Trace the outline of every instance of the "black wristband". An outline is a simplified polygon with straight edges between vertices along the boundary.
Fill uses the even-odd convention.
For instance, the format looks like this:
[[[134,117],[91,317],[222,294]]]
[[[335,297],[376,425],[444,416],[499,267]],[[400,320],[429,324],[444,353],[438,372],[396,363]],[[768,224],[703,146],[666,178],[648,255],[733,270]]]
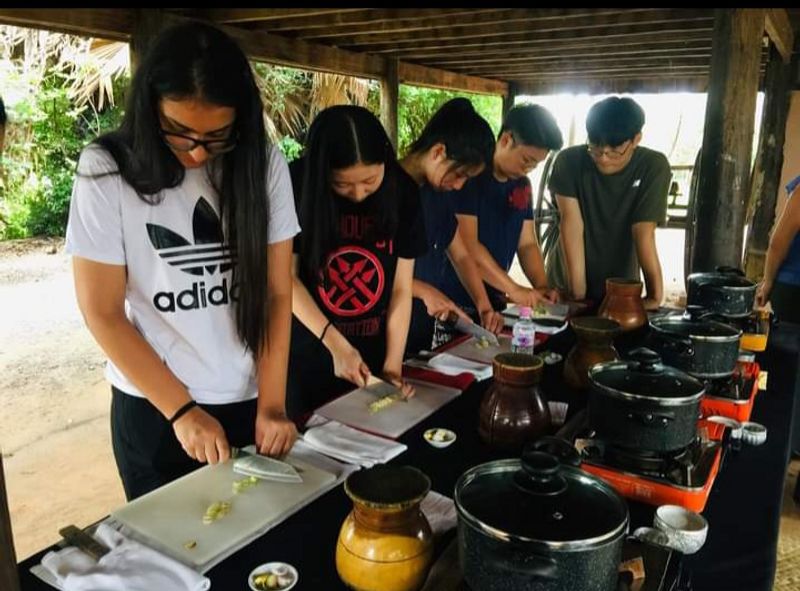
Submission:
[[[320,335],[319,340],[321,342],[323,341],[327,331],[332,324],[332,321],[329,320],[323,329]]]
[[[190,400],[176,411],[173,416],[169,419],[169,423],[173,424],[180,418],[189,411],[196,406],[197,406],[197,402],[194,400]]]

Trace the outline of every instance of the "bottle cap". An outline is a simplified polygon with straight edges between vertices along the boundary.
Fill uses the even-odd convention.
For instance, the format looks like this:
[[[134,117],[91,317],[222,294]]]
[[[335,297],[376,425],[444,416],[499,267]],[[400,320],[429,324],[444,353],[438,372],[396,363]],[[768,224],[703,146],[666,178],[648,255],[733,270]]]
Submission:
[[[520,317],[523,318],[531,318],[532,314],[532,310],[530,307],[524,306],[520,308]]]

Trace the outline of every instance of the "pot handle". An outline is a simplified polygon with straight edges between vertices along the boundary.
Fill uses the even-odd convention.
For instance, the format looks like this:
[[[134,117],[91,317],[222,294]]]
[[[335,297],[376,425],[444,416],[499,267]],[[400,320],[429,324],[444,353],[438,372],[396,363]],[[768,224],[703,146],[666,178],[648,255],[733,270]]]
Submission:
[[[561,464],[577,467],[581,464],[580,455],[572,443],[560,437],[548,436],[543,436],[525,446],[527,451],[535,451],[547,453],[556,457]]]
[[[656,352],[648,348],[640,347],[631,351],[629,354],[630,363],[628,364],[628,368],[644,373],[653,374],[661,373],[663,369],[660,365],[662,360],[660,355]]]
[[[556,456],[527,447],[523,452],[521,460],[521,468],[514,473],[514,483],[523,490],[533,495],[555,495],[564,491],[567,487],[566,481],[559,473],[561,464]]]
[[[667,428],[675,419],[674,415],[660,413],[632,411],[627,413],[626,418],[630,421],[632,421],[647,427],[656,427]]]
[[[630,559],[620,564],[618,572],[622,575],[630,575],[630,581],[627,588],[630,591],[640,591],[642,588],[646,579],[646,573],[642,556],[637,558]]]

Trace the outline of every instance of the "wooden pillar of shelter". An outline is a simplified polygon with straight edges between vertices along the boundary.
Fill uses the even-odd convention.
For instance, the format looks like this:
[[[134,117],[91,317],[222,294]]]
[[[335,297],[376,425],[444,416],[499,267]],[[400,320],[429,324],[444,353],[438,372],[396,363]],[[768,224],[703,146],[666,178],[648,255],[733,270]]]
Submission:
[[[6,492],[3,464],[3,456],[0,452],[0,589],[7,591],[20,591],[15,551],[14,547],[8,503]]]
[[[508,85],[508,92],[503,96],[502,111],[502,116],[503,120],[504,120],[509,110],[514,106],[518,93],[518,84],[511,82]]]
[[[395,149],[399,149],[398,140],[398,113],[399,91],[399,61],[395,58],[387,58],[385,73],[380,81],[381,87],[381,120]]]
[[[793,72],[798,63],[795,58],[794,65],[784,62],[777,48],[772,44],[764,81],[765,94],[758,151],[751,180],[747,215],[748,229],[745,254],[744,269],[749,278],[756,281],[760,279],[763,273],[766,253],[769,242],[769,234],[774,221],[777,198],[781,189],[779,185],[783,163],[783,151]]]
[[[755,106],[758,89],[760,59],[766,11],[762,9],[716,9],[715,15],[709,85],[695,206],[696,222],[690,272],[713,270],[716,266],[727,265],[739,267],[741,263],[745,207],[749,186]]]
[[[156,36],[166,25],[167,20],[162,10],[156,9],[135,9],[134,24],[129,46],[130,52],[131,73],[133,74],[142,58],[147,52]]]

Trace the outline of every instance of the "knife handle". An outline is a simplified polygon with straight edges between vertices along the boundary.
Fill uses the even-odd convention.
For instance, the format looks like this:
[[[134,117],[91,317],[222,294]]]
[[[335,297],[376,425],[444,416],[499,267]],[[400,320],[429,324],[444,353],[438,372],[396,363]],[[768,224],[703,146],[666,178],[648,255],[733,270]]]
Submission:
[[[96,560],[98,560],[103,556],[109,552],[108,548],[96,540],[95,538],[74,525],[69,525],[59,530],[59,533],[68,544],[74,546],[83,551]]]

